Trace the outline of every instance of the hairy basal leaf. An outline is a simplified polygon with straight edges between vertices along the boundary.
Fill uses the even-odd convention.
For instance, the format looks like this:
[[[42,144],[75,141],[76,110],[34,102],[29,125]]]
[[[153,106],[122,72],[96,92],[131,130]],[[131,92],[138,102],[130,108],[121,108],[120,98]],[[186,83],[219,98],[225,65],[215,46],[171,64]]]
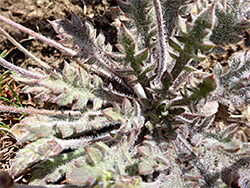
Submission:
[[[51,76],[48,75],[47,77],[41,80],[29,80],[21,76],[16,76],[16,80],[24,82],[31,85],[24,88],[24,91],[28,93],[34,93],[38,95],[36,96],[42,99],[42,100],[56,103],[62,106],[72,105],[72,109],[83,109],[86,105],[89,100],[94,100],[95,104],[98,100],[100,104],[100,102],[93,92],[94,88],[102,87],[102,83],[101,79],[96,76],[93,77],[90,75],[83,69],[76,65],[76,66],[71,65],[65,62],[65,65],[63,71],[63,75],[56,73]],[[100,105],[95,105],[95,108],[98,108],[102,105],[98,104]]]
[[[49,157],[53,157],[56,156],[62,152],[63,148],[59,143],[58,139],[51,137],[53,138],[46,138],[35,141],[25,147],[19,151],[16,158],[13,162],[12,168],[10,170],[10,174],[13,176],[17,175],[21,173],[29,167],[34,164],[43,161],[47,160]]]

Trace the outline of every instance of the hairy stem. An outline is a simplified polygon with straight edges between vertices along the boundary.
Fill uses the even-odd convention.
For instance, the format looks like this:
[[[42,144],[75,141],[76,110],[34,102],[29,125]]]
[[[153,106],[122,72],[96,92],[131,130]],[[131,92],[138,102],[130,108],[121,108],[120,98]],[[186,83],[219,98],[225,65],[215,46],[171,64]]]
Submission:
[[[34,73],[30,71],[26,70],[12,64],[4,59],[0,57],[0,65],[2,65],[4,67],[13,71],[21,74],[34,79],[42,79],[46,76],[36,73]]]
[[[33,109],[27,108],[21,108],[21,107],[19,108],[13,107],[2,105],[0,105],[0,111],[4,112],[21,113],[33,114],[48,115],[66,115],[64,116],[71,115],[81,115],[83,114],[79,111],[62,111],[46,110]]]
[[[21,51],[25,54],[31,58],[40,65],[45,68],[50,69],[51,67],[46,63],[38,58],[26,49],[12,37],[4,30],[1,28],[0,27],[0,31],[5,37],[6,35],[7,39]]]
[[[10,25],[11,25],[16,28],[28,34],[33,36],[38,39],[50,45],[55,47],[71,56],[74,56],[78,53],[70,49],[65,47],[59,43],[53,40],[49,39],[46,37],[33,31],[33,30],[27,28],[19,24],[12,21],[5,17],[0,15],[0,20],[1,20]]]
[[[160,81],[161,77],[166,70],[167,64],[167,47],[164,32],[165,34],[165,30],[163,20],[162,10],[161,5],[159,0],[153,0],[156,13],[157,22],[158,26],[159,42],[160,49],[159,54],[160,52],[159,56],[158,69],[157,81]],[[167,73],[171,79],[171,75],[167,72]]]

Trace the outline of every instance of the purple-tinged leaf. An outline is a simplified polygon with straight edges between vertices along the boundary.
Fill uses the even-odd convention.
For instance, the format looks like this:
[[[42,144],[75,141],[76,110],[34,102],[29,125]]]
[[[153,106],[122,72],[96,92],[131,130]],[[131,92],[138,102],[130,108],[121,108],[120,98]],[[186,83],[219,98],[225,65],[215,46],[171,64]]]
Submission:
[[[75,69],[76,68],[74,68],[71,66],[65,61],[64,60],[64,65],[63,74],[64,78],[68,80],[69,82],[73,82],[74,80],[74,78],[77,73]]]
[[[93,110],[98,110],[102,107],[103,101],[103,100],[99,98],[95,98],[93,102]]]
[[[192,144],[197,147],[198,146],[200,145],[203,139],[203,136],[200,134],[195,134],[197,135],[193,136],[192,140]]]
[[[209,41],[203,41],[200,49],[203,51],[210,51],[211,49],[216,47],[216,46],[213,42]],[[209,35],[211,31],[209,29],[208,31],[208,35]],[[204,58],[206,58],[205,56]]]
[[[121,111],[121,109],[118,103],[114,102],[113,104],[113,108],[114,106],[115,111]]]
[[[114,164],[115,161],[110,157],[110,159],[108,159],[103,162],[98,163],[98,167],[97,165],[90,165],[85,162],[86,161],[82,162],[80,161],[79,165],[81,165],[79,167],[75,167],[67,176],[65,182],[67,182],[74,185],[84,186],[90,186],[94,184],[98,178],[100,178],[105,174],[107,174],[107,171],[111,172],[110,176],[111,174],[112,176],[112,172],[116,173],[115,172],[113,168]]]
[[[131,4],[131,3],[120,0],[118,0],[119,7],[123,10],[121,11],[123,11],[127,13],[131,13],[131,12],[133,8]]]
[[[103,83],[102,79],[98,76],[97,75],[93,75],[93,79],[95,84],[95,88],[102,88],[103,87]]]
[[[71,19],[70,21],[65,19],[60,19],[53,21],[50,22],[50,23],[56,32],[60,34],[58,37],[61,39],[61,43],[65,45],[71,45],[71,47],[73,47],[77,46],[81,48],[82,46],[83,48],[83,44],[87,44],[90,48],[90,39],[88,35],[88,30],[87,25],[83,24],[79,17],[78,17],[74,14],[71,15]]]
[[[54,135],[56,131],[55,130],[54,128],[56,124],[56,122],[54,122],[50,125],[46,124],[45,122],[49,120],[49,118],[42,116],[33,116],[23,119],[20,124],[15,124],[10,130],[15,137],[17,139],[18,143],[24,143],[24,142],[35,138],[37,139],[38,138],[50,136]]]
[[[107,153],[111,154],[112,152],[112,151],[107,145],[102,142],[98,142],[94,144],[99,147],[99,149],[100,147],[102,151],[102,155],[105,156],[106,152]]]
[[[61,124],[57,126],[57,127],[60,131],[62,135],[62,138],[65,138],[70,136],[73,135],[74,131],[74,130],[73,126],[70,126],[70,122],[66,127],[65,124]]]
[[[126,56],[125,54],[118,52],[105,52],[105,54],[106,54],[112,58],[113,59],[119,62],[123,60]]]
[[[18,152],[16,159],[13,162],[13,164],[10,170],[10,175],[15,176],[21,173],[29,167],[34,164],[39,162],[44,161],[51,157],[54,157],[61,153],[63,149],[59,142],[56,138],[47,138],[43,139],[40,139],[26,146]]]
[[[130,101],[126,98],[124,98],[122,105],[122,109],[124,114],[130,114],[132,110],[132,106]]]
[[[144,160],[140,162],[139,166],[139,170],[140,174],[144,175],[151,174],[153,174],[151,173],[155,170],[154,166],[157,164],[156,161],[152,161]]]
[[[99,34],[96,39],[96,41],[97,45],[101,48],[104,48],[105,46],[104,41],[105,43],[105,37],[103,33],[102,32],[100,33]]]
[[[109,43],[105,46],[104,51],[107,52],[112,52],[112,45]]]
[[[164,167],[164,169],[168,168],[169,164],[169,161],[168,161],[162,157],[161,156],[157,156],[156,158],[158,162],[159,161],[161,165],[161,171]]]
[[[150,156],[151,152],[148,147],[144,146],[140,146],[139,148],[138,146],[138,150],[143,156],[148,157]]]
[[[242,147],[242,143],[238,140],[234,140],[229,142],[221,144],[220,143],[220,147],[221,147],[226,151],[231,153],[235,153],[239,151],[240,151],[240,150]]]
[[[89,100],[85,97],[77,96],[76,99],[77,100],[72,107],[72,110],[80,109],[85,106],[86,106],[86,105],[88,101]]]
[[[221,133],[221,135],[220,133],[222,139],[232,139],[234,136],[236,132],[239,127],[240,124],[239,123],[237,124],[233,124],[225,128]]]
[[[207,138],[202,141],[202,142],[205,146],[207,148],[211,151],[217,148],[219,143],[218,142],[218,141],[214,139]]]
[[[120,52],[125,53],[125,49],[124,48],[121,44],[115,44],[115,46]],[[123,55],[126,56],[125,54]]]
[[[102,113],[107,117],[116,122],[122,122],[124,118],[121,114],[115,111],[111,108],[108,108],[102,111]]]
[[[200,119],[202,120],[195,125],[202,129],[209,129],[209,128],[212,124],[214,120],[215,116],[216,115],[211,115],[213,116],[208,116],[203,119]]]
[[[66,93],[63,93],[54,98],[49,100],[49,101],[54,102],[62,106],[66,106],[68,104],[72,104],[73,101],[75,97],[74,95],[70,95],[70,93],[64,94]]]
[[[215,23],[216,16],[215,15],[215,11],[216,3],[213,3],[213,4],[202,10],[197,16],[193,22],[193,23],[197,24],[201,22],[199,21],[203,21],[203,27],[206,28],[212,29]]]
[[[97,164],[98,163],[104,159],[104,157],[100,150],[100,149],[97,148],[92,146],[88,146],[86,147],[85,148],[85,149],[87,153],[88,157],[91,161],[93,164]]]
[[[97,177],[96,171],[92,171],[88,169],[84,168],[74,168],[70,174],[68,176],[65,181],[66,182],[67,182],[74,185],[92,185],[96,180],[99,176]]]
[[[119,132],[123,134],[128,133],[130,131],[131,131],[132,124],[131,123],[129,120],[125,120],[127,121],[123,122],[122,126],[119,128]]]

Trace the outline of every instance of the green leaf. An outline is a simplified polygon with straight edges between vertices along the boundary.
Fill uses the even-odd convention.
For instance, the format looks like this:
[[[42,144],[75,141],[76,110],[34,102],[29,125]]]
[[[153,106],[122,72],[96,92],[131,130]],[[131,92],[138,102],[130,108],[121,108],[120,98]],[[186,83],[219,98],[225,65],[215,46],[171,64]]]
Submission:
[[[142,63],[144,61],[148,59],[149,55],[149,48],[145,48],[145,49],[139,51],[134,55],[136,60],[138,63]]]
[[[169,41],[169,45],[175,50],[178,52],[182,52],[183,51],[182,47],[173,40],[170,38],[167,40]]]
[[[0,57],[5,58],[10,52],[11,51],[7,51],[5,48],[5,50],[1,52]]]
[[[125,51],[126,53],[127,51],[127,56],[130,56],[134,54],[136,49],[136,45],[135,40],[132,33],[128,30],[124,24],[122,22],[121,27],[121,33],[118,39],[120,43],[123,47]]]
[[[231,140],[234,136],[236,132],[239,127],[239,124],[233,124],[229,126],[224,129],[220,134],[222,139],[225,140],[229,140],[227,139]]]
[[[170,52],[168,52],[171,57],[176,60],[179,58],[177,55],[169,51]]]

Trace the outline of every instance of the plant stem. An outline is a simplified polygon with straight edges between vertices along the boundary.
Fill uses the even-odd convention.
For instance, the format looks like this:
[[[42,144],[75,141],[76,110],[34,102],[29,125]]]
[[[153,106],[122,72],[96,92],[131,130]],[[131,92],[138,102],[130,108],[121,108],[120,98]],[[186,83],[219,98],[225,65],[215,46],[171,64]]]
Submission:
[[[4,30],[1,28],[0,27],[0,31],[5,37],[6,35],[7,39],[21,51],[25,54],[31,58],[36,62],[41,65],[41,66],[45,68],[50,69],[51,67],[43,61],[38,58],[26,49],[12,37]]]
[[[12,64],[1,57],[0,58],[0,65],[1,65],[6,68],[13,71],[21,74],[34,79],[42,79],[46,76],[36,73],[34,73],[30,71],[26,70]]]
[[[160,81],[161,78],[163,74],[166,70],[167,66],[167,47],[164,33],[166,33],[165,30],[163,22],[163,18],[161,5],[159,0],[153,0],[154,5],[156,13],[157,22],[158,26],[159,42],[160,47],[159,54],[158,70],[158,74],[156,80],[156,81]],[[169,72],[167,71],[168,76],[171,78],[171,76]]]
[[[1,20],[10,25],[11,25],[16,28],[30,35],[31,35],[40,40],[57,48],[71,56],[74,56],[78,53],[70,49],[65,47],[59,43],[53,40],[49,39],[46,37],[33,31],[33,30],[27,28],[19,24],[12,21],[5,17],[0,15],[0,20]]]
[[[32,109],[28,108],[24,108],[20,107],[20,108],[13,107],[2,105],[0,105],[0,111],[6,112],[21,113],[33,114],[48,115],[66,115],[64,116],[73,115],[81,115],[83,114],[79,111],[60,111],[46,110]]]

